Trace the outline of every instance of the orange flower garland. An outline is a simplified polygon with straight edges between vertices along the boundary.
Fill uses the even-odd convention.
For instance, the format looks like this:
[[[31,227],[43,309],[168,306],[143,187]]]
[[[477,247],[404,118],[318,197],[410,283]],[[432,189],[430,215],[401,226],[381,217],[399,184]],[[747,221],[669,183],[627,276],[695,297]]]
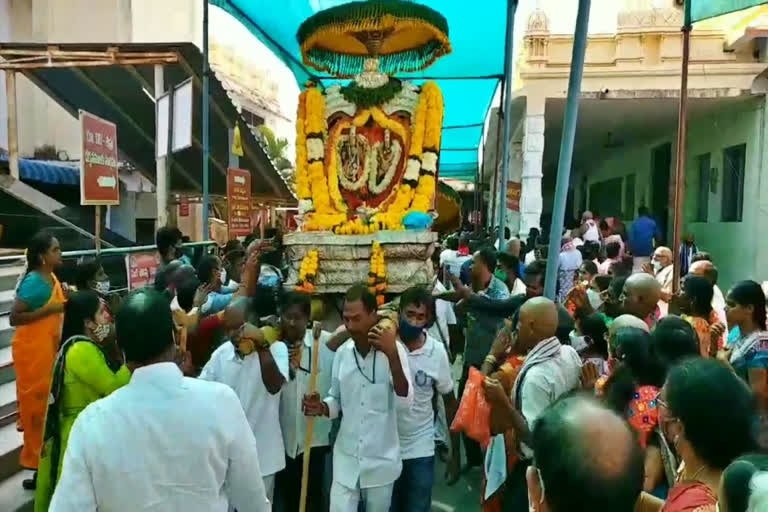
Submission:
[[[306,101],[307,91],[303,91],[299,97],[296,128],[296,189],[299,200],[311,199],[311,192],[309,178],[307,170],[307,155],[305,126],[306,120]]]
[[[297,286],[295,287],[296,291],[311,293],[315,290],[314,280],[316,276],[319,264],[319,254],[317,250],[309,250],[301,262],[299,273],[299,280]]]
[[[368,282],[369,288],[371,292],[376,294],[377,305],[382,306],[385,302],[385,293],[387,289],[386,278],[386,266],[384,258],[384,253],[378,241],[374,241],[372,245],[370,266]]]

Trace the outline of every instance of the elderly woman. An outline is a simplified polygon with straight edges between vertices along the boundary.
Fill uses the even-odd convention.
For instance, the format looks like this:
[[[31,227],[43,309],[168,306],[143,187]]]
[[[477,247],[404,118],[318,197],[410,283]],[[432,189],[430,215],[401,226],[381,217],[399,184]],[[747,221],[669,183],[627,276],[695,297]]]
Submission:
[[[49,233],[41,232],[33,236],[27,248],[27,272],[21,280],[16,292],[15,300],[10,315],[10,324],[16,328],[12,341],[12,355],[15,369],[20,425],[25,435],[20,460],[21,467],[37,470],[43,434],[43,427],[53,364],[60,340],[65,294],[53,271],[62,264],[61,250],[58,240]],[[23,481],[24,489],[35,489],[37,473],[33,478]]]
[[[756,445],[753,430],[755,411],[753,399],[749,390],[731,370],[713,359],[696,358],[686,360],[671,370],[657,401],[659,412],[659,422],[665,439],[675,450],[682,462],[679,467],[675,484],[670,490],[667,499],[663,501],[646,494],[641,495],[637,511],[688,512],[715,512],[722,473],[734,459],[753,450]]]
[[[34,510],[41,512],[47,511],[60,473],[70,431],[78,415],[86,406],[128,383],[131,375],[121,359],[115,359],[114,340],[109,336],[112,330],[111,319],[99,297],[94,291],[87,290],[74,293],[66,304],[62,334],[63,343],[55,362],[45,426],[44,445],[40,458],[38,482]]]
[[[679,305],[682,313],[681,317],[693,326],[699,341],[700,353],[701,357],[716,357],[719,348],[723,346],[724,342],[722,334],[725,330],[724,325],[719,325],[716,329],[712,329],[721,321],[712,308],[713,286],[710,281],[703,277],[694,275],[689,275],[684,279],[681,293],[679,299]]]

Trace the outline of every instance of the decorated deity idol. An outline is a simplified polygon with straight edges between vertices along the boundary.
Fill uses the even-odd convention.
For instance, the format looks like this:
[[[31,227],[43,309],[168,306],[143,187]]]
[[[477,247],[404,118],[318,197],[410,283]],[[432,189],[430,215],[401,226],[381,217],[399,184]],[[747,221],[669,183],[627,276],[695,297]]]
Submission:
[[[427,82],[420,85],[397,79],[392,75],[424,69],[451,50],[446,19],[428,7],[410,2],[375,0],[344,4],[317,13],[302,24],[297,35],[305,64],[340,78],[354,78],[348,85],[337,83],[323,90],[315,83],[309,83],[300,97],[297,124],[297,190],[304,231],[332,231],[338,234],[367,234],[383,230],[402,230],[404,221],[412,214],[427,214],[433,211],[443,115],[443,98],[437,83]]]

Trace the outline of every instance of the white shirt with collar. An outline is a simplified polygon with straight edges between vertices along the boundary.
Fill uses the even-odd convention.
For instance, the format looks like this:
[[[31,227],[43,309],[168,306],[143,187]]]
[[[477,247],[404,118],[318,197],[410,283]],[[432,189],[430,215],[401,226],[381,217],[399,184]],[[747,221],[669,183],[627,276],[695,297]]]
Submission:
[[[447,353],[444,345],[432,337],[427,336],[424,344],[421,348],[408,352],[408,363],[410,371],[411,382],[414,388],[414,398],[410,409],[398,411],[397,419],[401,453],[402,459],[406,460],[433,456],[435,451],[434,419],[433,397],[436,389],[440,395],[453,392],[454,385]]]
[[[50,510],[60,512],[94,512],[98,510],[117,512],[161,512],[174,511],[197,512],[225,512],[230,502],[236,509],[262,512],[270,510],[263,483],[255,440],[236,395],[227,386],[185,377],[174,363],[160,363],[136,369],[126,386],[91,404],[78,416],[70,434],[60,481],[56,487]]]
[[[354,340],[348,339],[337,351],[334,361],[329,395],[326,399],[331,420],[343,414],[339,432],[334,446],[333,479],[349,489],[378,487],[391,484],[400,476],[402,465],[397,427],[397,416],[400,411],[409,409],[412,403],[414,391],[410,378],[407,351],[400,342],[396,342],[400,363],[408,384],[408,395],[402,398],[395,393],[389,361],[385,354],[371,348],[364,358],[356,351]]]
[[[534,424],[548,406],[556,401],[560,396],[573,390],[580,386],[582,360],[572,346],[562,345],[559,355],[531,367],[524,375],[520,395],[522,403],[521,412],[531,430]],[[533,456],[532,450],[526,445],[521,442],[521,452],[526,459]]]
[[[312,353],[313,341],[313,335],[311,330],[307,330],[303,341],[304,346],[299,367],[295,371],[294,378],[286,382],[281,391],[280,402],[280,421],[286,453],[289,457],[294,458],[303,453],[305,449],[306,428],[307,422],[302,409],[303,396],[309,392]],[[329,332],[322,332],[319,341],[318,369],[316,385],[316,392],[322,397],[327,396],[330,387],[333,364],[335,354],[326,346],[331,336]],[[316,417],[313,424],[313,434],[311,447],[328,446],[332,420],[322,417]]]
[[[199,378],[226,384],[234,390],[240,400],[243,409],[254,434],[259,452],[261,470],[264,477],[277,473],[285,467],[285,453],[279,417],[280,393],[270,394],[263,383],[259,355],[254,352],[242,358],[237,354],[233,343],[227,341],[216,349],[200,374]],[[270,347],[270,351],[280,372],[288,381],[288,351],[284,342],[275,342]]]

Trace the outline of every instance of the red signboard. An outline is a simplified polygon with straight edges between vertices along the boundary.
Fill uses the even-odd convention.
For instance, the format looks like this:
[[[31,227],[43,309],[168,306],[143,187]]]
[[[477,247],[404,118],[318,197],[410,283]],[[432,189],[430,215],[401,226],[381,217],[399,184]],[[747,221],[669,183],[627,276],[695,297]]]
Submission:
[[[189,197],[183,196],[179,200],[179,217],[188,217],[190,213]]]
[[[252,233],[251,206],[251,176],[249,171],[240,169],[235,169],[229,168],[227,174],[228,228],[230,239],[241,236],[246,236]]]
[[[521,184],[522,183],[509,181],[507,184],[507,209],[519,212],[520,210]]]
[[[125,259],[126,265],[128,289],[133,290],[154,284],[155,278],[161,264],[161,260],[159,254],[155,252],[144,252],[142,253],[135,253],[126,255]]]
[[[79,115],[81,130],[81,150],[80,181],[81,205],[119,205],[118,158],[118,147],[116,133],[116,125],[80,109]]]

